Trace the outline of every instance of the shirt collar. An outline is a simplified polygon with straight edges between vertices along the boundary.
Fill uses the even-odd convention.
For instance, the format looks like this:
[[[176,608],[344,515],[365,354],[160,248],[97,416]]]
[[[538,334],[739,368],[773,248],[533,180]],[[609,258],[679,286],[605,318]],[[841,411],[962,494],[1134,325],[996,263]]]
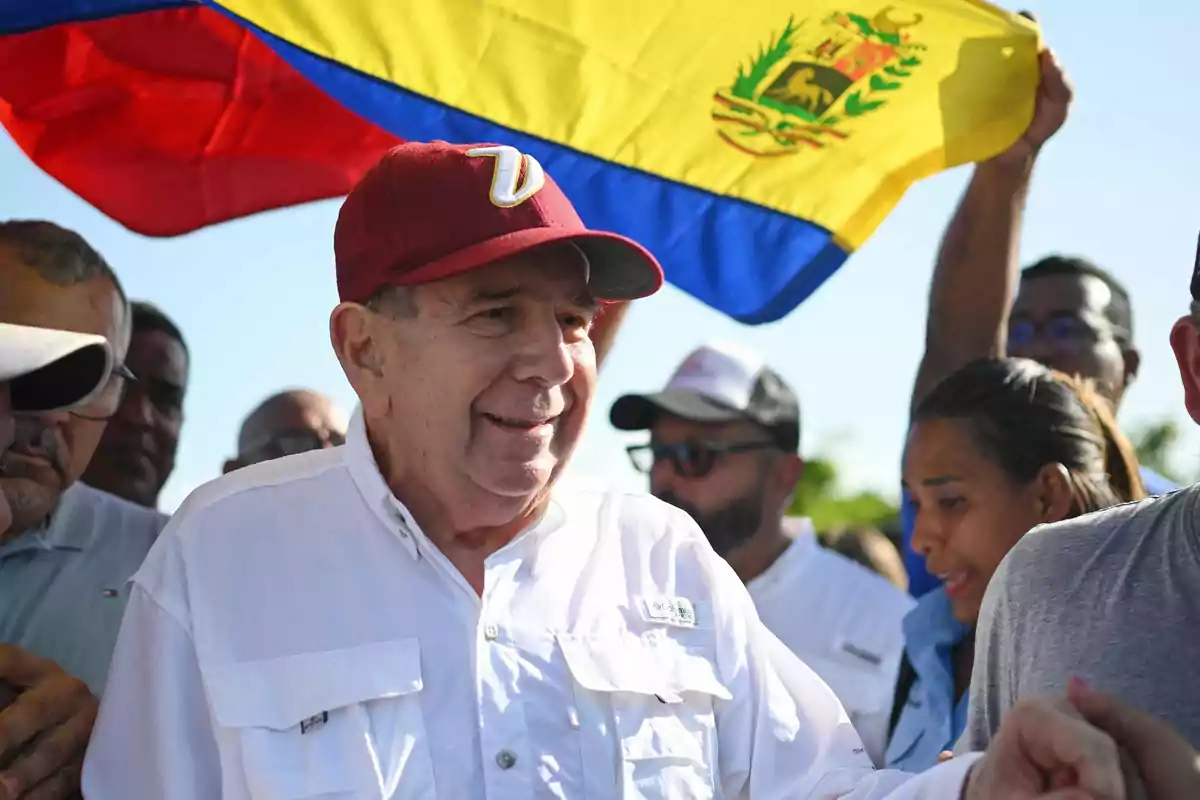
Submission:
[[[362,408],[359,404],[350,420],[344,452],[345,462],[352,478],[364,500],[375,515],[387,528],[396,534],[405,550],[415,559],[421,559],[421,549],[431,545],[409,511],[395,496],[381,474],[369,442]]]
[[[89,548],[96,534],[95,521],[88,512],[88,504],[83,500],[86,493],[98,491],[77,482],[64,491],[57,506],[53,509],[48,517],[35,527],[0,546],[0,559],[31,550],[60,550],[83,551]]]
[[[748,584],[758,590],[762,590],[796,571],[803,569],[804,565],[819,548],[814,527],[810,519],[802,517],[785,517],[782,521],[783,532],[792,540],[786,549],[759,575],[751,579]]]

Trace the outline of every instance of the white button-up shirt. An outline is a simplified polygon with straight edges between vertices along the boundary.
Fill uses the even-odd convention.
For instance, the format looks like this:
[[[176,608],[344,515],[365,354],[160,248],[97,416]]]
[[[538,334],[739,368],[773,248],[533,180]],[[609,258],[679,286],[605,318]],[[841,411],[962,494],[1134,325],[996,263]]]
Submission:
[[[971,756],[956,759],[914,780],[904,773],[874,771],[834,694],[763,627],[742,584],[686,515],[648,496],[560,488],[542,519],[487,559],[481,597],[420,530],[384,484],[357,414],[345,447],[291,457],[234,472],[196,491],[180,508],[137,576],[84,771],[84,794],[91,800],[297,800],[612,798],[958,798]]]
[[[764,624],[832,688],[849,715],[874,762],[883,764],[899,666],[904,646],[903,619],[916,601],[880,576],[833,551],[820,547],[809,520],[793,518],[784,521],[794,541],[766,571],[746,585]]]

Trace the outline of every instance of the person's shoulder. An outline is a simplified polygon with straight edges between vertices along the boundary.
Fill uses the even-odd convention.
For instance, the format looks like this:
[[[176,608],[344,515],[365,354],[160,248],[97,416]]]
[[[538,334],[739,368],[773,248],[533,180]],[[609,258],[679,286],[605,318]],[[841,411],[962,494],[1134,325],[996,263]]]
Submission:
[[[598,524],[607,530],[614,529],[623,535],[638,538],[658,538],[667,533],[679,534],[688,539],[703,540],[703,536],[696,524],[686,512],[643,491],[622,490],[594,480],[573,479],[562,483],[555,488],[553,497],[570,515],[593,515]]]
[[[1025,588],[1036,588],[1038,581],[1059,584],[1063,574],[1077,575],[1086,566],[1094,568],[1113,559],[1124,560],[1148,537],[1167,531],[1178,515],[1190,516],[1193,508],[1200,499],[1200,484],[1138,501],[1126,503],[1070,519],[1037,527],[1021,538],[1004,559],[1001,571],[1004,584],[1020,583]]]
[[[91,546],[117,543],[142,547],[148,550],[169,522],[169,515],[137,504],[77,481],[64,494],[60,512],[71,527],[79,529],[86,528],[91,530]]]

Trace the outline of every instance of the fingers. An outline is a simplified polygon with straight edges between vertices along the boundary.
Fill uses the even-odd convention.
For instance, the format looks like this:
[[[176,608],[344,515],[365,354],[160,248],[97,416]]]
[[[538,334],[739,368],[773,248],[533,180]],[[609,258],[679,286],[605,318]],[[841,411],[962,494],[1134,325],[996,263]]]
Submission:
[[[82,797],[79,792],[81,771],[81,765],[73,765],[59,771],[45,780],[27,793],[21,796],[21,800],[75,800]]]
[[[10,791],[10,796],[26,798],[22,793],[29,787],[36,787],[48,793],[60,784],[70,791],[78,787],[78,766],[81,762],[95,719],[95,709],[91,708],[70,717],[66,722],[40,738],[32,750],[6,769],[0,778],[0,782],[7,787],[15,787],[15,792]],[[65,791],[60,794],[47,794],[47,797],[66,797]],[[72,787],[71,779],[77,781]]]
[[[61,672],[53,678],[22,693],[12,704],[0,712],[0,753],[4,753],[75,715],[81,714],[88,718],[89,732],[91,723],[95,717],[97,703],[83,683]]]
[[[1047,98],[1060,102],[1068,102],[1073,99],[1074,89],[1065,70],[1052,50],[1046,49],[1039,56],[1041,75],[1041,90]]]
[[[1135,756],[1143,755],[1137,751],[1142,743],[1152,739],[1156,734],[1160,735],[1165,725],[1150,715],[1112,696],[1092,691],[1073,681],[1068,688],[1068,699],[1088,721],[1106,731],[1122,744],[1134,751]]]
[[[955,757],[953,751],[942,751],[938,756],[937,763],[943,763],[950,760]]]
[[[1121,800],[1124,796],[1124,779],[1121,772],[1116,745],[1108,735],[1089,724],[1064,703],[1064,708],[1044,701],[1026,700],[1018,703],[1010,713],[1020,716],[1019,734],[1024,751],[1035,764],[1048,774],[1072,768],[1078,780],[1077,787],[1089,793],[1094,800]]]
[[[0,678],[21,687],[32,687],[49,676],[62,671],[54,662],[40,658],[21,648],[7,644],[0,644]]]

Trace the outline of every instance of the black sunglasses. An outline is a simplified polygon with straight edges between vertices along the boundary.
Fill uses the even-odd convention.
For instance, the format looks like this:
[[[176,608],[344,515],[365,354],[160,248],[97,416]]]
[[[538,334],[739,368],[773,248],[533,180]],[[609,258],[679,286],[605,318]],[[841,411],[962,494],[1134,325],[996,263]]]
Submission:
[[[114,366],[105,386],[85,407],[71,410],[72,415],[82,419],[94,421],[106,421],[115,416],[128,393],[132,384],[137,381],[136,375],[123,363]]]
[[[648,474],[659,461],[669,461],[679,476],[690,478],[702,477],[712,470],[721,455],[773,449],[778,449],[778,444],[768,441],[748,442],[697,442],[691,443],[630,445],[626,449],[635,470]]]

